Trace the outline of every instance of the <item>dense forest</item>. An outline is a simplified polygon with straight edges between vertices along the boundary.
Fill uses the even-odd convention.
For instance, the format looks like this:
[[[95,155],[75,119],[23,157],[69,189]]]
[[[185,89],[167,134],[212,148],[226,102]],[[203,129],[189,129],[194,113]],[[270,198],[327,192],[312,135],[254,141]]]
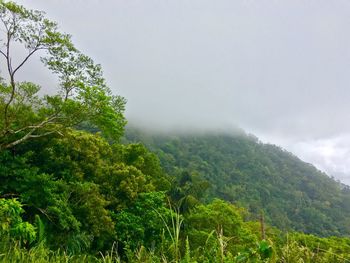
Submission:
[[[101,67],[74,47],[69,35],[60,32],[56,23],[48,20],[43,12],[29,10],[12,2],[0,1],[1,32],[0,44],[1,69],[0,92],[0,262],[222,262],[350,262],[349,216],[349,189],[329,178],[290,154],[274,146],[261,144],[249,136],[210,135],[206,136],[152,136],[130,129],[123,138],[126,121],[124,115],[125,99],[112,94],[103,77]],[[25,81],[19,81],[18,74],[32,57],[38,55],[43,64],[59,80],[57,93],[44,94],[39,85]],[[22,59],[17,56],[14,48],[23,47],[25,55]]]
[[[259,214],[262,209],[268,222],[284,231],[295,230],[324,236],[337,235],[350,235],[350,190],[349,186],[337,182],[311,165],[302,161],[295,156],[279,147],[259,142],[257,138],[242,131],[233,131],[227,134],[214,132],[183,135],[165,135],[129,129],[126,134],[126,138],[130,141],[143,143],[158,155],[166,172],[179,178],[188,178],[188,183],[192,183],[191,179],[207,181],[210,186],[206,195],[206,199],[220,198],[246,208],[253,214]]]

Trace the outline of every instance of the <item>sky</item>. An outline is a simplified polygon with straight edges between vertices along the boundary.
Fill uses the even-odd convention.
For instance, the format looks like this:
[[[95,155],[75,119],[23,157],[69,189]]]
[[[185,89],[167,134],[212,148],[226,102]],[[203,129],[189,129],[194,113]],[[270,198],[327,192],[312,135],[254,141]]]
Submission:
[[[127,100],[126,115],[130,122],[163,130],[190,129],[228,129],[237,126],[259,137],[262,141],[279,145],[350,186],[350,29],[350,1],[344,0],[331,1],[326,0],[112,0],[19,0],[15,1],[31,9],[44,10],[49,18],[58,22],[61,30],[71,34],[74,42],[79,49],[102,65],[107,80],[114,93],[124,96]],[[35,80],[41,79],[44,85],[51,76],[36,63],[26,69],[26,74]]]

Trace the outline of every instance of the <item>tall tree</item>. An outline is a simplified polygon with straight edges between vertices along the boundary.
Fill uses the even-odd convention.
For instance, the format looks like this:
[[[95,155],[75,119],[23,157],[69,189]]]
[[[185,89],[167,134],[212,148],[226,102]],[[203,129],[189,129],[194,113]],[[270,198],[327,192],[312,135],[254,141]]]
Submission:
[[[71,127],[80,123],[86,122],[102,131],[105,135],[112,139],[118,139],[122,134],[126,122],[123,115],[125,103],[125,99],[119,96],[114,96],[106,84],[102,74],[101,66],[94,63],[92,59],[82,53],[73,46],[70,35],[59,32],[57,24],[47,19],[43,12],[28,10],[23,7],[12,2],[0,2],[0,62],[6,69],[0,72],[4,76],[0,76],[0,150],[10,148],[27,140],[55,133],[62,133],[66,127]],[[18,81],[17,74],[34,55],[39,55],[42,62],[53,74],[57,75],[59,81],[56,93],[51,92],[43,96],[39,96],[40,86],[34,83]],[[23,58],[18,57],[18,48],[23,48],[26,54]]]

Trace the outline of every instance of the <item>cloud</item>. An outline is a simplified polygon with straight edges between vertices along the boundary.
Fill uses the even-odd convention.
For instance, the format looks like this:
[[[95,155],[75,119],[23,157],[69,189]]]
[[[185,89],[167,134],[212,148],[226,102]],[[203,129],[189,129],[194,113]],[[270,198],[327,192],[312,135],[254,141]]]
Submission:
[[[349,182],[349,177],[345,179],[344,174],[350,174],[350,161],[348,152],[350,128],[348,118],[350,111],[350,32],[348,28],[350,21],[350,2],[343,0],[336,1],[318,0],[303,1],[299,0],[273,1],[269,0],[241,0],[237,1],[223,0],[180,0],[174,1],[142,0],[93,0],[79,1],[57,0],[17,0],[30,8],[45,10],[50,18],[58,21],[64,31],[71,33],[79,48],[103,66],[107,80],[114,91],[128,98],[126,115],[131,121],[165,129],[180,127],[211,129],[237,125],[260,137],[267,137],[274,143],[281,141],[290,142],[281,145],[344,181]]]
[[[291,147],[295,153],[299,155],[303,159],[313,164],[320,169],[335,177],[346,184],[350,185],[350,177],[349,179],[350,171],[350,134],[340,135],[332,138],[320,139],[312,141],[306,141],[300,142]]]
[[[317,168],[338,180],[350,186],[350,134],[340,134],[335,136],[313,139],[300,140],[286,136],[271,136],[271,134],[266,135],[261,135],[260,138],[263,142],[268,143],[276,144],[281,146],[298,156],[298,157],[304,161],[312,164]]]

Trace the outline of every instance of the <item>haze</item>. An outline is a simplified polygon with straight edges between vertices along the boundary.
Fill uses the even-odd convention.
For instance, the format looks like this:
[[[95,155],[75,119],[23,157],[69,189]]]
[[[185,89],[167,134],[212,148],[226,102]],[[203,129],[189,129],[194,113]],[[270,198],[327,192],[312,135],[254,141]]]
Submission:
[[[301,158],[345,183],[350,184],[350,123],[348,119],[350,111],[350,2],[343,0],[336,1],[316,0],[287,0],[283,1],[271,0],[124,0],[21,0],[17,2],[33,9],[44,10],[49,18],[59,22],[61,30],[73,34],[73,40],[81,50],[103,66],[105,76],[114,92],[128,98],[126,116],[131,123],[164,130],[183,129],[222,129],[238,126],[267,142],[281,145]],[[34,80],[52,80],[46,72],[36,66],[27,69],[27,75]]]

